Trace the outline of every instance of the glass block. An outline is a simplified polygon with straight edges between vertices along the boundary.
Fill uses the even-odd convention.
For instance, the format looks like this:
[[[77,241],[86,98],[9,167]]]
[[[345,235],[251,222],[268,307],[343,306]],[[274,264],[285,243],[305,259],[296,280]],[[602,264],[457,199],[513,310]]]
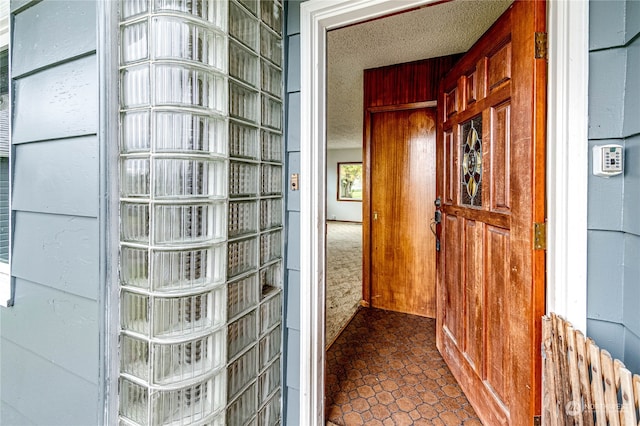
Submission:
[[[226,110],[226,80],[223,75],[211,71],[184,65],[164,63],[154,65],[155,87],[155,105],[196,107],[204,109],[208,112],[212,110],[218,113],[224,114]]]
[[[171,59],[195,61],[212,67],[222,71],[226,70],[226,61],[225,38],[223,34],[201,25],[180,18],[164,16],[152,17],[154,47],[153,52],[155,59]]]
[[[272,0],[266,0],[260,2],[261,8],[261,17],[262,21],[266,24],[273,30],[280,35],[282,35],[282,29],[283,9],[281,5]]]
[[[124,197],[148,197],[150,192],[150,160],[147,158],[124,158],[121,163],[121,195]]]
[[[265,230],[282,226],[283,220],[283,207],[281,198],[274,198],[272,199],[264,199],[260,201],[260,229]]]
[[[234,83],[230,81],[229,86],[229,112],[230,116],[253,122],[258,122],[259,95],[258,92]]]
[[[260,264],[262,265],[276,259],[280,258],[282,255],[282,235],[280,230],[271,232],[260,235]]]
[[[216,154],[222,156],[226,155],[227,139],[226,122],[224,118],[178,111],[159,111],[154,113],[154,125],[155,131],[154,150],[158,152],[192,152]]]
[[[283,150],[282,135],[264,130],[261,130],[261,157],[263,161],[277,162],[281,163],[283,158]]]
[[[154,10],[157,12],[176,12],[185,14],[191,17],[201,19],[223,31],[226,30],[227,14],[226,1],[212,0],[154,0]]]
[[[127,335],[122,335],[121,342],[121,371],[153,384],[158,385],[173,384],[183,380],[198,378],[224,366],[226,362],[224,343],[225,330],[221,329],[209,335],[184,342],[170,343],[155,343]]]
[[[260,369],[263,369],[281,352],[282,333],[280,325],[279,325],[266,334],[259,342],[259,355]]]
[[[229,324],[227,331],[227,359],[231,359],[248,347],[257,341],[257,321],[256,312],[253,311],[248,314]]]
[[[148,27],[148,20],[136,22],[122,26],[121,53],[121,60],[122,64],[128,64],[132,62],[148,59],[149,55],[148,42],[149,38]]]
[[[229,196],[232,198],[258,196],[258,174],[259,166],[256,164],[231,161],[229,164]]]
[[[149,306],[149,296],[145,295],[122,291],[121,296],[121,307],[120,311],[121,321],[121,329],[136,332],[147,335],[149,335],[150,309]]]
[[[149,243],[149,204],[122,203],[120,216],[121,224],[121,240],[127,242],[132,242]]]
[[[206,292],[193,295],[177,297],[153,297],[153,337],[182,337],[190,334],[203,332],[223,325],[226,320],[226,308],[224,286]]]
[[[122,114],[121,125],[122,130],[121,147],[123,153],[142,152],[150,151],[150,112],[146,110],[144,111],[133,111]]]
[[[256,401],[257,397],[257,389],[255,384],[252,384],[247,390],[228,406],[227,413],[227,423],[230,425],[243,425],[255,415],[257,411]]]
[[[122,71],[121,78],[122,85],[121,90],[121,94],[122,106],[126,108],[144,106],[148,106],[150,101],[150,79],[149,66],[146,64],[127,68]]]
[[[281,130],[282,126],[282,103],[271,98],[264,96],[262,98],[262,106],[261,121],[263,126],[269,127],[276,130]]]
[[[149,288],[149,255],[147,249],[142,249],[123,246],[120,252],[120,260],[121,268],[120,277],[122,285],[143,288]]]
[[[283,56],[282,38],[271,31],[265,26],[263,25],[260,30],[260,49],[261,55],[269,60],[278,66],[282,66]]]
[[[261,167],[261,195],[280,195],[282,192],[282,167],[278,166],[263,164]]]
[[[258,278],[257,274],[252,274],[252,275],[228,284],[227,295],[227,316],[230,319],[247,310],[256,307],[258,303]]]
[[[226,197],[226,180],[227,176],[226,165],[224,161],[213,161],[197,159],[167,158],[155,158],[154,163],[154,171],[155,177],[154,194],[155,198],[192,198],[197,197],[222,198]]]
[[[282,313],[282,307],[281,294],[280,292],[272,297],[263,301],[260,307],[260,333],[264,334],[267,330],[281,321]]]
[[[178,205],[170,204],[158,204],[154,206],[154,242],[158,245],[186,245],[223,239],[226,233],[224,226],[226,215],[224,203],[218,202],[216,203],[182,204]]]
[[[174,383],[208,374],[212,370],[222,367],[226,362],[224,343],[225,339],[225,331],[221,329],[207,336],[181,343],[165,344],[153,343],[153,382],[157,384],[167,384]]]
[[[230,40],[229,45],[229,74],[234,77],[253,86],[258,86],[258,67],[259,61],[258,56],[245,48],[240,44]]]
[[[258,48],[259,25],[259,21],[241,6],[232,1],[233,2],[229,2],[229,34],[236,39],[256,52]]]
[[[147,0],[122,0],[121,3],[121,7],[122,19],[125,19],[145,13],[148,11],[149,1]]]
[[[258,426],[275,426],[280,424],[281,410],[281,396],[279,390],[260,411],[258,417]]]
[[[229,121],[229,154],[231,157],[244,158],[249,158],[254,159],[258,157],[258,141],[257,139],[258,131],[255,127],[238,123],[234,121]]]
[[[257,238],[251,238],[248,239],[230,242],[229,241],[227,251],[228,251],[227,272],[228,277],[233,277],[248,271],[255,270],[257,267]]]
[[[258,214],[256,201],[249,201],[243,202],[235,201],[229,203],[228,234],[228,238],[232,238],[257,232],[257,216]]]
[[[225,244],[220,244],[203,248],[184,250],[156,250],[152,251],[153,262],[151,275],[152,279],[151,286],[154,292],[164,292],[196,290],[200,288],[214,286],[223,282],[225,278]]]
[[[261,86],[262,90],[271,94],[275,96],[279,99],[282,99],[282,83],[283,85],[282,73],[279,69],[269,64],[268,62],[263,60],[261,68]]]
[[[279,358],[271,364],[258,378],[258,386],[259,406],[266,402],[268,397],[280,386],[280,360]]]
[[[250,382],[256,378],[257,374],[257,347],[254,346],[235,361],[228,366],[227,371],[227,392],[229,399],[231,399]]]
[[[151,389],[133,382],[124,378],[120,380],[120,414],[124,417],[142,425],[179,424],[202,424],[201,421],[211,417],[224,407],[225,403],[224,376],[219,374],[200,382],[176,389]]]
[[[258,9],[258,0],[238,0],[239,3],[243,5],[255,15],[257,15]]]
[[[282,288],[282,271],[281,264],[282,263],[278,262],[261,269],[260,271],[260,275],[261,293],[263,296],[268,294],[278,288]]]
[[[149,389],[128,380],[121,378],[119,386],[119,405],[120,415],[140,425],[146,425],[150,424],[148,405],[149,405]]]

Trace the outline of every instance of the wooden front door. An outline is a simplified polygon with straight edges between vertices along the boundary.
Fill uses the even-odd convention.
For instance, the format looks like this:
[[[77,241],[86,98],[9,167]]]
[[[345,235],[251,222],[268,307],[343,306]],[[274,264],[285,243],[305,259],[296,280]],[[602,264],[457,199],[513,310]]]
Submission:
[[[389,310],[431,317],[435,317],[435,238],[429,228],[429,222],[434,213],[436,113],[434,108],[400,109],[372,112],[370,116],[371,142],[371,215],[370,219],[371,233],[371,306]]]
[[[485,424],[531,425],[540,408],[540,318],[544,311],[544,251],[534,249],[534,222],[544,222],[544,165],[546,60],[535,58],[535,32],[544,31],[546,4],[542,1],[516,1],[495,24],[469,51],[443,80],[440,87],[437,154],[438,196],[442,198],[441,249],[438,256],[437,345],[468,398]]]

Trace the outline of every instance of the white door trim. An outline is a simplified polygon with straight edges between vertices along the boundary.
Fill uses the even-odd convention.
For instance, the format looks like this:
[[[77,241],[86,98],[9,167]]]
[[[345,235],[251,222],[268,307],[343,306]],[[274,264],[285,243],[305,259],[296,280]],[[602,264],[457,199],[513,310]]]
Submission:
[[[548,2],[548,26],[550,45],[548,89],[547,172],[548,240],[547,263],[547,310],[562,314],[584,331],[586,327],[586,235],[587,165],[588,1],[556,0]],[[301,277],[300,302],[300,424],[319,425],[324,424],[324,319],[325,299],[324,288],[326,196],[325,184],[326,154],[326,32],[331,29],[425,5],[436,0],[312,0],[302,3],[300,16],[301,34],[301,99],[300,270]]]

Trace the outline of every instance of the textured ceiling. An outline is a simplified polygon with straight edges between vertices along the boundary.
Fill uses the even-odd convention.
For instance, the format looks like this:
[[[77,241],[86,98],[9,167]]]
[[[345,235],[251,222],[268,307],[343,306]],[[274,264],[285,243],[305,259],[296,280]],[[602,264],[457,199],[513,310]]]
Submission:
[[[363,70],[383,66],[458,53],[467,51],[473,44],[510,5],[513,0],[455,0],[364,23],[330,31],[327,42],[328,61],[327,124],[327,142],[329,148],[358,148],[362,146],[363,93]]]

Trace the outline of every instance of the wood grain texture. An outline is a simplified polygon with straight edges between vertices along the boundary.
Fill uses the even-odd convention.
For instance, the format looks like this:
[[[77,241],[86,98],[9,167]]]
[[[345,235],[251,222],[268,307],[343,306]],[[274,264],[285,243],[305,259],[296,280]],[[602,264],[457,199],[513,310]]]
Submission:
[[[451,68],[460,55],[447,56],[364,70],[364,106],[365,110],[370,107],[395,105],[434,100],[437,99],[439,81]]]
[[[435,180],[435,109],[430,109],[405,110],[376,113],[372,115],[372,158],[371,203],[373,214],[371,226],[371,306],[395,311],[435,317],[435,239],[429,228],[429,219],[434,216]]]
[[[437,317],[441,320],[438,332],[438,346],[484,424],[532,425],[534,416],[540,413],[541,397],[541,317],[544,312],[544,251],[533,251],[532,232],[534,221],[544,221],[544,138],[545,97],[544,93],[545,69],[533,55],[533,32],[544,31],[546,3],[542,1],[516,1],[455,66],[441,82],[439,99],[443,109],[439,115],[437,151],[438,173],[437,193],[446,201],[443,210],[449,220],[442,228],[443,249],[438,258]],[[482,114],[482,203],[480,207],[461,205],[461,179],[453,174],[460,173],[462,162],[460,151],[462,123]],[[448,223],[455,217],[466,222],[461,239],[481,238],[482,243],[466,244],[466,252],[459,255],[447,232],[452,228]],[[462,319],[466,320],[464,333],[467,339],[463,344],[452,330]],[[482,326],[482,346],[474,345],[474,330]],[[481,276],[482,298],[476,297],[477,276]],[[452,300],[465,309],[451,312]],[[463,94],[453,107],[453,93]],[[463,277],[456,272],[460,268],[467,272]],[[478,227],[485,231],[479,236]],[[475,306],[480,299],[482,307]]]
[[[372,263],[370,254],[372,249],[371,243],[372,209],[371,199],[372,195],[372,174],[374,170],[372,166],[372,115],[383,112],[421,109],[425,107],[424,102],[436,101],[438,93],[438,84],[441,78],[459,58],[460,54],[446,57],[428,59],[414,62],[364,70],[364,143],[363,162],[365,178],[363,192],[363,301],[371,305],[371,277]],[[424,217],[424,226],[428,226],[428,218]],[[430,178],[435,179],[435,175]],[[423,185],[422,181],[419,186]]]

